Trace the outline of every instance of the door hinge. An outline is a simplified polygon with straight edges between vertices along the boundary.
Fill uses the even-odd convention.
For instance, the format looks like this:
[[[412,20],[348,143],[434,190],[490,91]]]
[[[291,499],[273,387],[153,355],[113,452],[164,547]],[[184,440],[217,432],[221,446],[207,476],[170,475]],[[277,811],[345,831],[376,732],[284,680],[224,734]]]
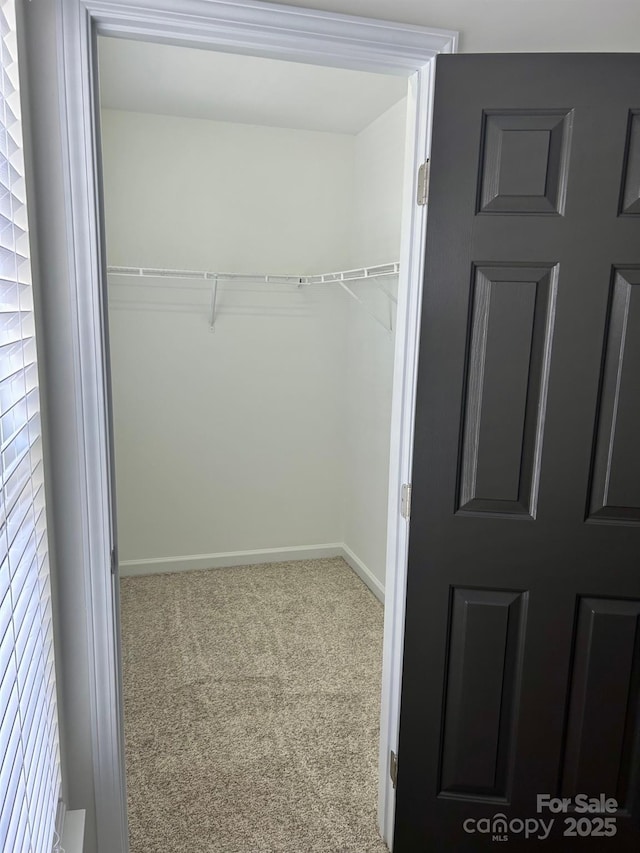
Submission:
[[[429,188],[430,168],[430,161],[426,160],[420,167],[418,172],[417,203],[418,205],[423,206],[427,205]]]
[[[111,549],[110,560],[111,575],[113,576],[116,574],[117,564],[116,550],[115,547]]]
[[[393,750],[390,753],[390,765],[389,763],[390,776],[394,790],[397,786],[398,760],[397,755]]]
[[[401,516],[407,520],[410,520],[411,506],[411,498],[412,488],[411,484],[403,484],[401,492]]]

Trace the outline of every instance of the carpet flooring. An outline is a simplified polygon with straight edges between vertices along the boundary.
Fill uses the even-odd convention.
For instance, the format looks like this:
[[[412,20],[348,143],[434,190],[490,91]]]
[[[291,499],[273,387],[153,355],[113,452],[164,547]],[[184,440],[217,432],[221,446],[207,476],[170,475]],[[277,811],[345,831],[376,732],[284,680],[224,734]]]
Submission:
[[[378,735],[383,625],[382,606],[340,557],[130,578],[121,580],[121,605],[127,773],[131,853],[386,853],[376,827]]]

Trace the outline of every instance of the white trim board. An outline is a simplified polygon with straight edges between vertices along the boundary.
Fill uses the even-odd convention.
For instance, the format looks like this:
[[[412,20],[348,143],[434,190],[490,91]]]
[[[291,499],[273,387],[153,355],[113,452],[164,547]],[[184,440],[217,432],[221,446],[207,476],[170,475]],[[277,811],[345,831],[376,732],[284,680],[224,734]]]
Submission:
[[[356,554],[343,542],[341,555],[354,572],[370,590],[379,601],[383,604],[385,603],[385,586]]]
[[[85,818],[86,814],[85,810],[73,810],[65,812],[64,827],[63,832],[59,847],[54,847],[54,853],[59,850],[63,853],[83,853],[84,846]]]
[[[402,75],[410,80],[407,162],[404,198],[390,458],[389,508],[382,704],[379,821],[384,839],[392,846],[395,795],[389,776],[389,750],[397,747],[403,640],[408,529],[399,512],[401,483],[410,482],[416,373],[426,210],[415,205],[417,167],[429,154],[434,59],[440,53],[455,53],[458,33],[248,0],[63,0],[51,4],[28,4],[28,40],[34,46],[30,59],[30,85],[38,106],[31,131],[39,138],[33,178],[39,221],[56,224],[39,233],[42,255],[47,257],[46,302],[55,309],[42,315],[46,340],[52,341],[45,369],[56,394],[50,394],[51,458],[56,460],[55,496],[61,521],[55,531],[60,565],[69,566],[69,586],[82,592],[84,608],[61,604],[60,620],[85,641],[88,675],[72,671],[66,688],[76,701],[75,717],[90,734],[92,749],[75,764],[93,772],[94,792],[86,796],[87,823],[100,851],[125,853],[128,849],[117,582],[111,571],[112,555],[117,542],[109,387],[108,332],[97,65],[97,34],[181,44],[322,65]],[[69,783],[75,789],[84,784],[76,779]]]
[[[199,570],[213,570],[221,568],[289,561],[297,561],[338,557],[342,557],[354,572],[380,601],[384,604],[384,586],[360,558],[344,543],[331,543],[317,545],[299,546],[180,556],[130,560],[119,562],[119,574],[122,578],[144,576],[154,574]]]
[[[344,555],[344,546],[340,543],[249,550],[169,557],[165,557],[120,561],[119,566],[120,577],[127,577],[183,571],[201,570],[296,560],[330,558]]]

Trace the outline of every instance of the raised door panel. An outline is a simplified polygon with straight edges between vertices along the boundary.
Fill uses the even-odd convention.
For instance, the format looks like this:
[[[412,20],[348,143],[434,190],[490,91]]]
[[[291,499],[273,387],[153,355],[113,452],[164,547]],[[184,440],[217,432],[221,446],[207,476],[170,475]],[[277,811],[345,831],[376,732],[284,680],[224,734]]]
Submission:
[[[499,265],[475,267],[466,373],[463,436],[459,473],[458,511],[506,514],[531,519],[535,518],[549,364],[555,308],[557,268],[551,265]]]
[[[596,796],[603,794],[617,798],[621,810],[628,804],[638,733],[638,710],[640,663],[640,601],[605,599],[583,597],[579,601],[562,786],[564,796],[573,797],[578,793]]]
[[[492,797],[505,801],[509,795],[514,727],[518,701],[523,634],[526,616],[527,593],[456,588],[452,590],[447,685],[440,789],[442,794]]]
[[[640,523],[640,385],[637,374],[640,363],[640,268],[622,269],[614,269],[604,358],[591,490],[590,514],[592,521]]]
[[[628,134],[621,194],[620,213],[624,215],[640,215],[640,110],[631,110],[629,116]]]
[[[528,111],[512,110],[499,112],[485,111],[483,119],[481,168],[478,192],[478,212],[482,214],[518,214],[561,215],[564,211],[571,137],[572,110]]]

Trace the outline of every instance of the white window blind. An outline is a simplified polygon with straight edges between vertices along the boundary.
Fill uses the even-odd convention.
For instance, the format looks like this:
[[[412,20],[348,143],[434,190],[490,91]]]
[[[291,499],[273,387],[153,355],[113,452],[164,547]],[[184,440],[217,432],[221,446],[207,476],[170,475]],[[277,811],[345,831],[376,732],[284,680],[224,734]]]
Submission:
[[[0,0],[0,466],[2,490],[0,507],[0,850],[12,853],[49,853],[53,846],[60,777],[52,627],[36,355],[21,129],[15,12],[14,0]]]

